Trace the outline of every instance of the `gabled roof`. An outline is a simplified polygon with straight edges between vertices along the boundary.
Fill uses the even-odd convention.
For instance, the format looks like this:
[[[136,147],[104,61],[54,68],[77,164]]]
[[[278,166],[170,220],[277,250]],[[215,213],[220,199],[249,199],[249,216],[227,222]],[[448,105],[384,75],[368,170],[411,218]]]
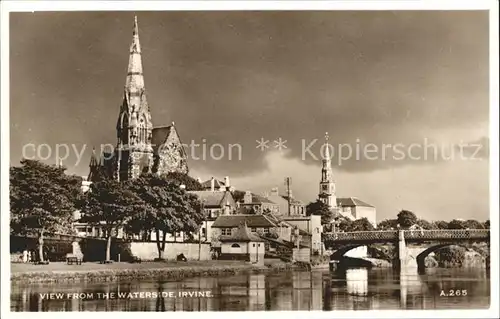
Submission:
[[[276,203],[263,196],[252,193],[252,202],[250,203],[246,203],[244,202],[240,203],[244,205],[255,204],[260,204],[265,203],[276,204]]]
[[[185,156],[185,151],[177,131],[174,124],[167,126],[154,127],[152,130],[152,137],[151,142],[154,152],[157,153],[159,147],[168,142],[177,144],[181,149],[182,155]]]
[[[343,207],[354,207],[358,206],[365,207],[375,207],[355,197],[348,197],[346,198],[337,198],[337,205]]]
[[[226,215],[217,217],[215,221],[212,226],[212,228],[231,228],[240,227],[238,226],[245,222],[248,227],[263,228],[267,228],[276,227],[275,223],[273,223],[270,219],[263,215],[248,215],[240,214],[238,215]]]
[[[231,196],[230,193],[226,192],[216,191],[189,191],[187,192],[196,195],[204,204],[204,206],[208,208],[213,207],[223,207],[226,203],[222,201],[224,200],[226,196]]]
[[[225,186],[225,184],[224,182],[217,179],[214,179],[214,186],[217,190],[218,189]],[[201,183],[201,186],[205,189],[210,189],[211,187],[211,179],[210,179],[206,181]]]
[[[264,240],[258,236],[251,233],[248,228],[246,223],[243,222],[243,223],[239,225],[238,229],[231,234],[233,235],[225,236],[220,236],[219,241],[223,242],[226,241],[248,242],[263,242]]]

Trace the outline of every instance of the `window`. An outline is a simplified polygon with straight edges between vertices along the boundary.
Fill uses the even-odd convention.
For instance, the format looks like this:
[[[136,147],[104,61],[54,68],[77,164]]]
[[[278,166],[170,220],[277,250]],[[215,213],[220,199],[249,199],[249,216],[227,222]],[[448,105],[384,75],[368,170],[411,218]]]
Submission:
[[[255,247],[255,243],[254,242],[253,247]]]
[[[236,244],[232,244],[231,247],[234,248],[240,248],[240,245],[235,243]]]
[[[258,244],[258,247],[260,247],[260,244]]]
[[[231,228],[222,228],[222,235],[225,235],[230,236],[231,234]]]
[[[204,228],[202,228],[202,236],[205,237],[206,235],[206,229]]]
[[[255,233],[256,231],[257,233],[257,229],[254,227],[252,227],[251,230],[251,232]]]
[[[263,231],[264,234],[268,234],[270,232],[269,228],[264,228]]]

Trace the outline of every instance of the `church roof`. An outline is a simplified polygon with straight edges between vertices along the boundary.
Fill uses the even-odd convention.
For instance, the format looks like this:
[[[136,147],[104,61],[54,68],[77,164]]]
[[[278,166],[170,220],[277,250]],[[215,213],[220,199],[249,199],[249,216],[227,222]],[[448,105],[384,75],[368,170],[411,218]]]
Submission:
[[[248,242],[263,242],[264,240],[259,236],[255,235],[249,231],[247,224],[244,222],[239,225],[237,230],[232,233],[232,235],[226,236],[220,236],[219,241],[223,242],[226,241]]]
[[[236,215],[228,215],[220,216],[217,218],[211,228],[231,228],[240,227],[238,226],[245,222],[248,227],[257,228],[267,228],[276,227],[275,223],[273,223],[270,219],[263,215],[251,215],[240,214]]]
[[[208,208],[213,207],[221,207],[227,204],[222,201],[228,196],[228,192],[214,191],[189,191],[187,192],[196,195],[204,204],[204,206]]]
[[[375,207],[355,197],[348,197],[346,198],[337,198],[337,205],[343,207],[354,207],[358,206],[365,207]]]
[[[151,142],[154,150],[155,150],[155,154],[159,146],[160,146],[165,143],[165,142],[173,130],[174,132],[173,125],[169,125],[171,126],[154,127],[152,131],[152,138]]]

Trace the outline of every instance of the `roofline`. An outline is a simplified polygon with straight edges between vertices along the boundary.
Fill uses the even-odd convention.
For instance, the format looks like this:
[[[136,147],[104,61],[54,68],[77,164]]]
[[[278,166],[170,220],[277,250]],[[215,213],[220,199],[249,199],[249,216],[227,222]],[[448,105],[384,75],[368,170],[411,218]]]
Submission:
[[[161,126],[153,126],[153,130],[156,129],[165,128],[169,128],[173,125],[163,125]]]

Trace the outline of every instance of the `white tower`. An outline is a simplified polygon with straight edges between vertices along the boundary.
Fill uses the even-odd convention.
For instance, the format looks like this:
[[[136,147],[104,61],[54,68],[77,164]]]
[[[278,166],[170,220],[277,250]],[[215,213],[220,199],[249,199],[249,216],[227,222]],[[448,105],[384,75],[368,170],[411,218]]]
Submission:
[[[331,160],[328,141],[329,137],[326,131],[325,138],[325,144],[322,146],[326,149],[324,150],[325,155],[322,164],[322,172],[320,184],[319,195],[319,199],[324,203],[328,205],[331,209],[337,207],[337,203],[335,185],[331,165]]]

